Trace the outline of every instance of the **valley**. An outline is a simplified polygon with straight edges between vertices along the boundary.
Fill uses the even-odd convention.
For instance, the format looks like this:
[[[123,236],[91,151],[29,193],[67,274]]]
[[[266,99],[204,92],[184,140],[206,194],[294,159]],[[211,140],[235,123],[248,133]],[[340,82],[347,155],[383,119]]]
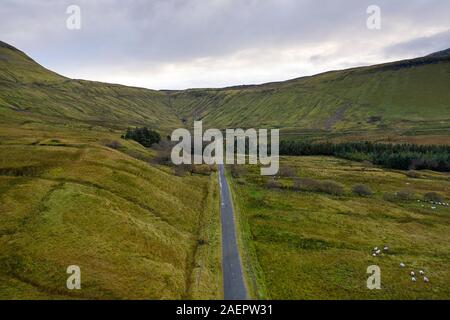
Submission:
[[[16,48],[0,41],[0,299],[220,299],[224,297],[223,284],[219,174],[214,167],[177,168],[164,162],[166,149],[156,145],[148,149],[134,141],[121,138],[128,128],[146,126],[158,132],[164,142],[175,128],[192,128],[194,121],[201,119],[207,128],[251,128],[280,129],[282,140],[325,142],[371,141],[376,142],[450,145],[450,52],[375,66],[337,71],[276,83],[215,89],[165,90],[160,91],[67,78],[44,68]],[[412,178],[405,171],[386,169],[372,164],[322,156],[291,157],[282,156],[280,177],[261,177],[258,166],[225,167],[235,210],[236,235],[248,297],[254,299],[449,299],[449,208],[424,202],[424,195],[433,191],[450,203],[449,172],[420,171]],[[378,263],[382,270],[382,291],[370,291],[365,287],[366,267]],[[79,264],[82,276],[82,291],[68,291],[66,267]],[[430,283],[412,283],[407,272],[422,268],[429,274]],[[372,247],[390,245],[390,253],[376,258],[371,255]],[[354,195],[353,186],[363,184],[371,189],[370,197]],[[399,263],[405,263],[408,270],[399,269]]]

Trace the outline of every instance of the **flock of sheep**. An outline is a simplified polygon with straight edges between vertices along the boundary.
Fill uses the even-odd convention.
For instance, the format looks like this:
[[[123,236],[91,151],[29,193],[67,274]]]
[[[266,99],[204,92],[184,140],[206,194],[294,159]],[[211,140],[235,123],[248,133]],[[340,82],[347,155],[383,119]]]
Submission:
[[[439,205],[448,207],[450,205],[449,203],[441,202],[427,201],[433,205],[431,208],[433,210],[437,209],[436,205]],[[421,200],[417,200],[417,202],[422,202]],[[426,206],[422,204],[421,207],[425,207]]]
[[[375,247],[372,252],[372,256],[375,257],[379,256],[382,252],[381,248]],[[426,275],[425,277],[425,272],[422,270],[420,270],[418,274],[422,277],[424,282],[427,283],[430,281],[428,277]],[[413,271],[411,271],[410,274],[411,277],[411,281],[416,282],[417,280],[416,273]],[[389,251],[389,247],[388,246],[384,246],[383,251],[387,253]],[[405,268],[406,266],[403,262],[399,264],[401,268]]]
[[[419,273],[420,276],[423,277],[423,281],[427,283],[429,282],[429,278],[425,276],[425,272],[422,270],[420,270]],[[414,271],[410,271],[411,281],[415,282],[417,281],[416,274]],[[400,267],[404,268],[405,266],[405,264],[404,263],[400,263]]]

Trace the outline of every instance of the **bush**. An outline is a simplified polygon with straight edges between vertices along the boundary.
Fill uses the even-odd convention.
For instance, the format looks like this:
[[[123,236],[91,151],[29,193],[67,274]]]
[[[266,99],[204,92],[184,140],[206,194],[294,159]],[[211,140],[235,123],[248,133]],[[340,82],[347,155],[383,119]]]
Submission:
[[[318,181],[308,178],[298,178],[294,180],[293,188],[296,190],[311,191],[319,191],[319,188],[320,184]]]
[[[425,201],[436,202],[444,202],[444,200],[442,196],[435,192],[428,192],[430,193],[426,193],[423,198]]]
[[[344,187],[342,184],[332,181],[324,181],[320,183],[320,191],[333,195],[337,195],[336,196],[344,194]]]
[[[191,165],[191,172],[192,174],[207,175],[211,175],[211,173],[216,170],[214,170],[214,166],[204,164],[202,165]]]
[[[168,151],[162,150],[164,151],[159,151],[155,157],[153,158],[151,162],[155,164],[163,165],[168,166],[172,166],[173,164],[171,157],[171,153]]]
[[[368,196],[372,195],[372,191],[368,186],[361,184],[357,184],[359,185],[355,185],[352,189],[352,192],[357,195],[360,196]]]
[[[362,163],[363,166],[367,168],[373,167],[373,165],[371,161],[367,160],[363,160]]]
[[[279,171],[279,175],[283,177],[295,177],[296,173],[296,171],[292,168],[288,166],[285,165],[281,167]]]
[[[383,195],[383,199],[386,201],[392,202],[403,201],[409,201],[414,199],[415,195],[414,193],[409,190],[402,190],[395,193],[386,193]]]
[[[406,176],[410,177],[411,178],[416,178],[416,179],[421,177],[421,176],[417,171],[413,170],[410,170],[406,172]]]
[[[149,129],[145,127],[141,128],[137,128],[131,129],[129,128],[126,133],[123,137],[126,139],[130,139],[135,141],[139,143],[145,147],[149,148],[154,144],[158,144],[161,140],[161,138],[158,132]]]
[[[297,178],[295,179],[292,189],[297,190],[315,192],[321,192],[333,195],[340,195],[344,194],[345,189],[343,185],[339,183],[332,181],[318,181],[313,179],[307,178]]]
[[[394,202],[397,201],[397,195],[394,193],[384,193],[383,195],[383,199],[386,201],[390,202]]]
[[[188,165],[178,165],[174,167],[174,174],[179,177],[183,177],[187,175],[189,173],[190,175],[191,171]]]
[[[277,189],[281,188],[281,184],[274,178],[270,179],[266,182],[266,187],[270,189]]]
[[[105,146],[109,148],[117,150],[118,149],[122,146],[121,145],[118,141],[112,141],[105,144]]]
[[[414,193],[409,190],[405,190],[407,189],[403,190],[402,190],[396,193],[397,198],[400,200],[405,201],[412,200],[414,197]]]
[[[247,173],[247,171],[244,165],[238,165],[234,164],[236,165],[230,165],[230,172],[233,178],[237,178],[243,176]]]

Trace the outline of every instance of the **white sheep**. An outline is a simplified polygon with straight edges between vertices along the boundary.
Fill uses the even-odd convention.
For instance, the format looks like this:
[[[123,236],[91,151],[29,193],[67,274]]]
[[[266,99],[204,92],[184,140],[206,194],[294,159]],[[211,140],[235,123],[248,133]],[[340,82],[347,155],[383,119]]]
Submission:
[[[415,272],[413,271],[411,271],[410,275],[413,277],[415,277]]]
[[[405,264],[404,263],[400,263],[400,267],[403,268],[405,267]]]
[[[376,247],[375,246],[374,251],[377,251],[378,249],[378,247]]]
[[[429,281],[430,280],[426,277],[423,278],[424,282],[428,283]]]
[[[376,253],[377,255],[381,254],[381,250],[377,250]]]
[[[422,269],[421,271],[420,269],[419,274],[423,276],[424,275],[424,271]]]
[[[384,251],[388,251],[389,249],[388,245],[387,247],[386,245],[384,248]]]
[[[413,277],[410,279],[414,282],[416,282],[416,278],[414,277]]]
[[[430,208],[433,210],[435,210],[437,208],[433,206],[433,207]]]
[[[372,256],[375,257],[378,255],[375,253],[373,253]]]

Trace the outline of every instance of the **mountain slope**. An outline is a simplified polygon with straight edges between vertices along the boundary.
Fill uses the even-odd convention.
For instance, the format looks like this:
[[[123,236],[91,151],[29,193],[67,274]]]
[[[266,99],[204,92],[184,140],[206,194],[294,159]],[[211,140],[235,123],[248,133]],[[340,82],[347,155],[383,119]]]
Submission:
[[[104,131],[63,128],[55,130],[5,127],[0,124],[0,299],[143,299],[220,298],[220,262],[219,221],[216,176],[191,175],[183,177],[175,176],[170,168],[148,164],[154,153],[131,141],[120,140],[118,134]],[[66,281],[69,276],[65,271],[70,264],[81,267],[81,290],[67,291]],[[105,146],[112,141],[120,141],[116,150]],[[127,154],[138,155],[144,162]]]
[[[72,122],[80,122],[92,125],[123,128],[129,125],[147,125],[165,128],[179,126],[180,122],[174,113],[165,103],[165,95],[157,91],[95,82],[69,79],[54,73],[44,68],[20,51],[0,41],[0,109],[1,121],[8,123],[39,122],[37,123],[66,124]]]
[[[422,58],[332,72],[275,83],[271,83],[255,86],[245,86],[217,89],[196,89],[181,91],[156,91],[95,82],[67,79],[40,66],[20,51],[4,43],[0,43],[0,114],[3,121],[19,123],[37,122],[54,124],[75,122],[118,128],[144,124],[165,129],[182,126],[181,120],[203,119],[207,126],[223,128],[228,127],[275,127],[298,130],[324,130],[331,131],[389,129],[446,129],[450,120],[450,97],[448,87],[450,80],[450,52],[446,50]]]
[[[286,128],[321,130],[334,130],[412,128],[446,128],[450,120],[450,97],[448,87],[450,80],[450,56],[447,51],[438,55],[368,67],[337,71],[276,83],[272,83],[256,86],[239,87],[216,90],[191,90],[171,93],[172,104],[183,116],[200,118],[212,126],[225,127],[233,126],[254,127],[262,127],[266,126]]]
[[[157,127],[160,132],[181,124],[172,110],[164,104],[165,94],[151,90],[67,79],[41,67],[17,49],[2,43],[0,47],[0,299],[188,299],[193,298],[216,299],[221,297],[219,221],[216,178],[215,174],[177,176],[172,168],[153,164],[155,150],[149,150],[134,142],[119,138],[127,126],[136,124]],[[67,290],[66,283],[69,276],[66,271],[71,264],[81,268],[81,290]]]

